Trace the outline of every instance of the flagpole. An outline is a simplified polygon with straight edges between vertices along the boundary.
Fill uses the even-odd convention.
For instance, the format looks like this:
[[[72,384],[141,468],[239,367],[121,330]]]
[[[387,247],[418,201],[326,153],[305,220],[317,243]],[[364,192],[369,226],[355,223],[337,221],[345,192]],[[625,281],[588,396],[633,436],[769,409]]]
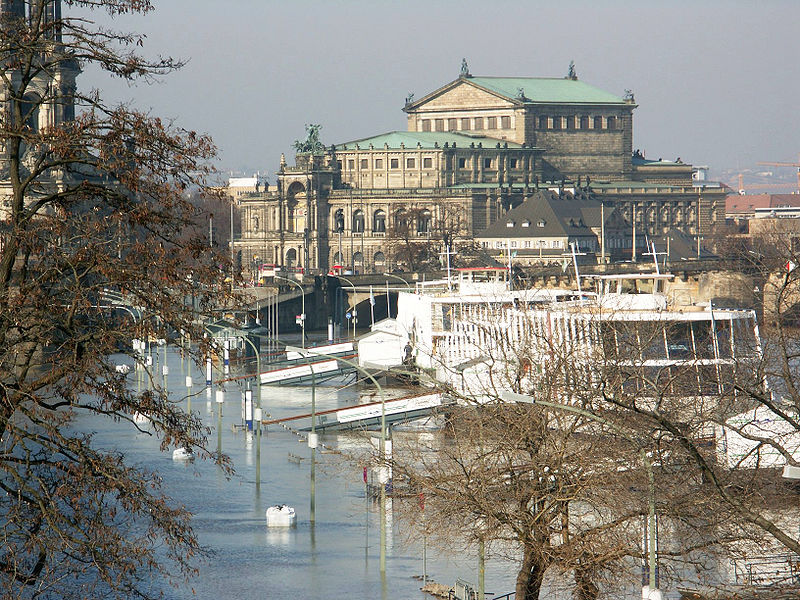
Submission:
[[[512,275],[512,261],[510,241],[511,240],[507,239],[506,243],[508,254],[508,287],[510,292],[513,288]]]

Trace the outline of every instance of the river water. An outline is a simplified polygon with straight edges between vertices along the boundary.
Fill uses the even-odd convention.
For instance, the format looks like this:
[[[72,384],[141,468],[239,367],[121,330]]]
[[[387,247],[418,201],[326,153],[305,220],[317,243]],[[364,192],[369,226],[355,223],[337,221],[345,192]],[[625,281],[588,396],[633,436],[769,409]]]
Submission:
[[[218,416],[215,392],[206,395],[203,372],[183,361],[174,348],[160,349],[153,370],[161,374],[164,360],[169,367],[167,384],[174,399],[186,398],[185,375],[192,374],[195,395],[190,406],[212,430],[208,444],[214,449],[219,441],[223,451],[231,457],[237,473],[228,480],[213,461],[199,460],[187,463],[172,460],[171,452],[159,452],[157,438],[105,420],[93,420],[82,425],[96,432],[98,444],[125,452],[129,462],[160,472],[166,493],[194,513],[193,526],[202,544],[214,551],[211,559],[201,565],[200,574],[187,585],[174,589],[154,581],[153,586],[165,589],[166,598],[212,600],[223,598],[314,598],[358,600],[432,598],[420,591],[423,568],[423,543],[419,535],[406,531],[402,522],[388,514],[387,556],[385,577],[380,572],[380,518],[378,505],[366,498],[362,469],[318,448],[316,455],[315,523],[310,523],[311,451],[297,434],[272,424],[261,437],[261,486],[256,488],[256,440],[252,434],[233,427],[242,423],[241,386],[229,382],[225,389],[221,428],[217,429]],[[457,577],[477,585],[478,560],[475,554],[450,555],[427,544],[427,577],[452,587]],[[276,418],[311,412],[311,387],[262,387],[262,410]],[[359,403],[361,396],[374,392],[366,387],[343,386],[344,381],[332,381],[317,387],[317,411]],[[513,565],[489,558],[485,567],[487,598],[514,590]],[[286,503],[297,510],[297,527],[289,529],[266,528],[265,511],[268,506]],[[321,435],[319,440],[330,448],[367,444],[366,438],[355,434]],[[118,355],[116,362],[132,364],[131,358]],[[138,382],[135,371],[129,374],[133,386]]]

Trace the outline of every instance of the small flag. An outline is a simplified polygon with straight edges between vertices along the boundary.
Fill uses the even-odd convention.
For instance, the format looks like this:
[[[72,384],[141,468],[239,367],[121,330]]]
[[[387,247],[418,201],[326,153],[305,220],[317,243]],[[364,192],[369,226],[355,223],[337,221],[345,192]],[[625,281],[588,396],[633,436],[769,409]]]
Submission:
[[[363,467],[363,479],[364,483],[367,483],[367,467]]]
[[[796,263],[790,260],[791,261],[787,261],[786,266],[787,273],[792,271],[797,267]]]
[[[370,303],[373,307],[376,303],[372,286],[370,286]]]

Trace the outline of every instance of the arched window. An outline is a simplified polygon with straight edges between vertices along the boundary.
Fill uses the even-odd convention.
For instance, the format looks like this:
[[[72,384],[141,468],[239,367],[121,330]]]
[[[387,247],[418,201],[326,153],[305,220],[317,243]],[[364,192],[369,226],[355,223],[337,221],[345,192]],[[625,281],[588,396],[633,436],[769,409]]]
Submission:
[[[21,109],[23,121],[33,131],[39,131],[39,106],[41,103],[41,99],[35,94],[29,93],[24,96]]]
[[[610,115],[607,119],[607,129],[612,130],[616,129],[616,123],[617,125],[616,117]]]
[[[374,212],[373,217],[373,228],[372,226],[374,232],[382,233],[386,231],[386,215],[385,211],[379,209]]]
[[[352,229],[353,233],[364,233],[364,213],[361,209],[354,211],[352,219]]]
[[[338,266],[342,266],[343,262],[343,257],[341,253],[337,251],[333,256],[333,265]]]
[[[403,229],[409,227],[409,218],[407,212],[402,208],[395,211],[394,221],[395,227],[399,229]]]
[[[419,215],[417,219],[417,232],[420,234],[429,233],[431,230],[431,212],[427,209],[422,211]]]
[[[353,254],[353,264],[358,267],[363,266],[363,255],[361,252],[357,252]]]
[[[383,252],[379,251],[374,253],[373,260],[374,272],[383,272],[385,267],[385,256]]]
[[[589,128],[589,117],[587,116],[581,116],[580,119],[580,126],[579,124],[580,129],[585,130]]]
[[[334,220],[334,232],[341,232],[344,230],[345,222],[344,213],[343,209],[339,209],[335,211]]]
[[[298,204],[296,200],[290,199],[287,203],[287,216],[286,231],[291,232],[295,232],[295,210]]]
[[[290,248],[286,253],[286,266],[290,269],[296,266],[297,260],[297,253],[294,248]]]
[[[602,129],[603,127],[603,117],[601,116],[595,116],[593,126],[594,124],[594,129]]]
[[[539,119],[539,127],[537,127],[541,130],[547,130],[548,118],[547,116],[540,116]]]

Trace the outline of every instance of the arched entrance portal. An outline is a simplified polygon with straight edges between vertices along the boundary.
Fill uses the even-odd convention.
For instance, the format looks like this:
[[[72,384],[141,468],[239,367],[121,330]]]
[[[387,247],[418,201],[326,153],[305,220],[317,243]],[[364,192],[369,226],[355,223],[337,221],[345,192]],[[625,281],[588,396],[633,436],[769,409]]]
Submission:
[[[302,183],[296,181],[291,184],[287,190],[286,219],[286,227],[288,232],[301,232],[307,227],[306,220],[306,209],[305,202],[306,190]]]
[[[297,252],[294,248],[290,248],[286,253],[286,265],[287,269],[291,271],[293,269],[297,266]]]

